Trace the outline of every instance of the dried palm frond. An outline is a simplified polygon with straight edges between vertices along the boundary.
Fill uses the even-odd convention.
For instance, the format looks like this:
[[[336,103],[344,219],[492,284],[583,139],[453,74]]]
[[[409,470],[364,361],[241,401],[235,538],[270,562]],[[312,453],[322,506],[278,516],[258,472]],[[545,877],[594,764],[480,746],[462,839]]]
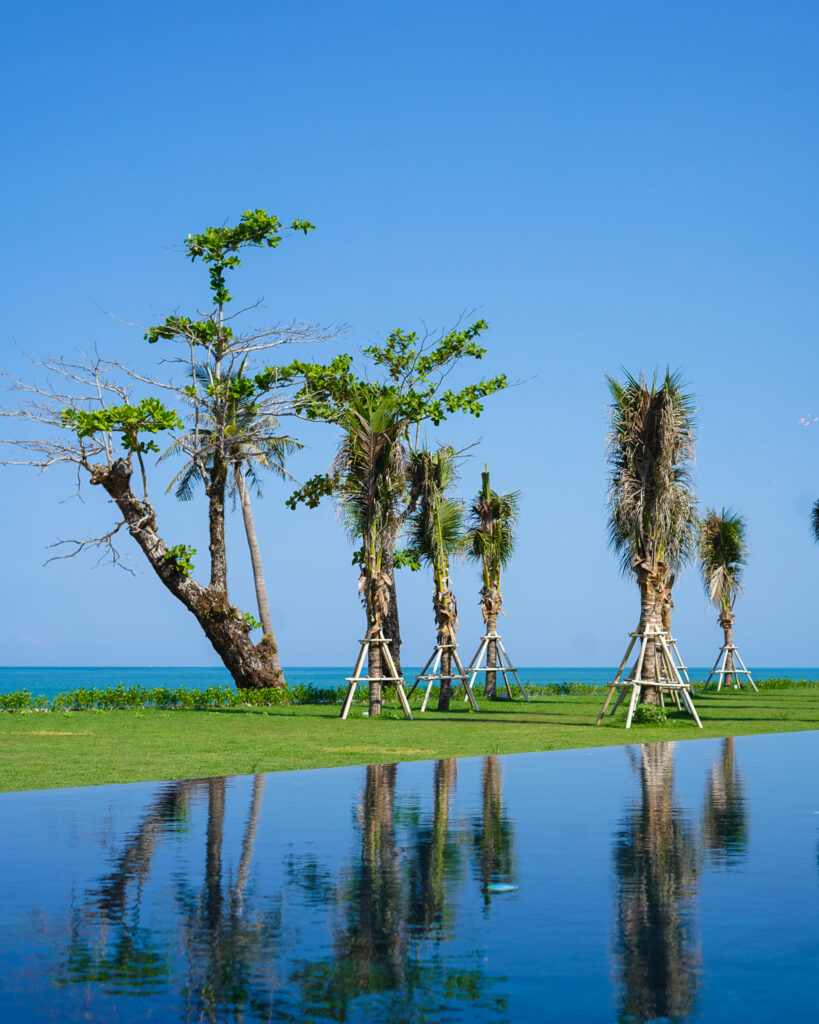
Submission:
[[[697,551],[703,582],[710,601],[722,612],[730,611],[742,586],[742,578],[747,559],[746,525],[743,516],[723,508],[721,513],[708,509],[700,525]]]

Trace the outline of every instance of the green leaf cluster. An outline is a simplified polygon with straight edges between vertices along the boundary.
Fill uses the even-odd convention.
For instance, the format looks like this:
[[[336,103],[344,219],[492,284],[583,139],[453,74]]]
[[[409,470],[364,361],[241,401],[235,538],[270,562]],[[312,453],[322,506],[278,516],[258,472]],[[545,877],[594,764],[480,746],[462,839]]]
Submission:
[[[216,305],[221,307],[231,301],[232,297],[227,288],[225,272],[241,266],[240,250],[249,246],[276,248],[282,240],[282,222],[262,209],[244,211],[236,226],[209,227],[202,233],[188,235],[185,241],[186,252],[193,263],[199,258],[209,267],[210,285]],[[291,230],[306,234],[315,227],[306,220],[294,219],[289,226]]]
[[[163,431],[183,427],[183,423],[176,412],[167,408],[157,398],[144,398],[137,405],[128,404],[98,409],[87,409],[67,408],[60,413],[63,424],[74,431],[80,439],[103,433],[122,433],[121,444],[126,451],[143,453],[151,451],[160,452],[157,442],[140,439],[140,434],[156,434]]]
[[[183,543],[179,543],[168,549],[164,556],[165,561],[172,562],[175,569],[183,575],[189,577],[192,573],[194,568],[193,557],[196,553],[197,549]]]

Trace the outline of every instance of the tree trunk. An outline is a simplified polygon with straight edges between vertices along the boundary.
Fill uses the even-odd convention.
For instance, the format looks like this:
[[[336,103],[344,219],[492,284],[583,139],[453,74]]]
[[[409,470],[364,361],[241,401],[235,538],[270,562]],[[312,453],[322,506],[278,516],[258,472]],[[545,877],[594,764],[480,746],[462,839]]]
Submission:
[[[447,586],[442,591],[433,591],[433,606],[438,629],[437,636],[437,643],[444,646],[441,653],[439,697],[437,711],[449,711],[452,693],[452,680],[453,652],[458,625],[457,616],[457,606],[453,592]],[[440,584],[436,581],[436,588]]]
[[[229,604],[224,587],[204,587],[177,567],[174,559],[165,559],[169,547],[157,532],[156,515],[150,503],[135,496],[130,485],[132,466],[129,459],[119,459],[111,465],[94,465],[90,467],[91,484],[101,485],[115,503],[127,525],[130,533],[145,555],[154,571],[166,588],[194,615],[217,653],[230,672],[238,688],[282,687],[284,683],[281,672],[271,665],[271,649],[265,637],[257,646],[249,638],[250,627],[238,609]],[[218,536],[218,530],[211,530],[211,536]]]
[[[260,551],[257,538],[251,502],[244,475],[241,470],[241,466],[237,464],[234,470],[234,477],[239,495],[251,561],[259,615],[262,625],[264,640],[268,641],[271,652],[270,661],[271,670],[280,672],[283,684],[285,681],[279,658],[278,647],[274,632],[267,594]]]
[[[213,464],[210,470],[207,491],[209,503],[209,545],[211,565],[210,590],[221,591],[227,601],[227,574],[225,532],[225,495],[227,483],[227,464],[218,452],[214,454]]]
[[[489,698],[495,698],[497,687],[497,675],[495,671],[491,671],[497,666],[497,642],[494,640],[490,640],[487,645],[486,658],[486,664],[487,668],[484,692],[484,697]],[[486,620],[486,627],[487,633],[496,633],[498,616],[497,612],[488,612]]]
[[[723,685],[727,687],[731,683],[735,688],[739,685],[738,680],[734,672],[735,667],[733,651],[729,649],[726,654],[723,678]],[[734,614],[729,610],[724,612],[720,617],[719,622],[723,629],[724,635],[724,645],[727,647],[733,647],[733,628]]]
[[[403,676],[401,661],[401,639],[394,566],[393,558],[394,538],[390,538],[384,542],[381,565],[382,570],[388,577],[389,605],[383,617],[382,627],[385,637],[391,641],[390,649],[399,677]]]
[[[383,630],[383,625],[389,606],[389,575],[382,570],[361,577],[359,587],[363,592],[365,606],[367,617],[367,637],[376,639]],[[371,643],[368,648],[369,704],[369,717],[376,717],[381,714],[383,706],[383,685],[381,679],[383,675],[384,662],[382,649],[384,645],[380,643]]]
[[[640,621],[638,633],[663,631],[663,606],[667,596],[665,568],[660,564],[656,571],[644,565],[637,566],[637,579],[640,590],[641,606]],[[661,680],[663,676],[662,665],[662,648],[655,638],[651,636],[646,643],[641,675],[642,680],[650,682]],[[644,686],[641,692],[641,702],[660,705],[660,692],[655,686]]]

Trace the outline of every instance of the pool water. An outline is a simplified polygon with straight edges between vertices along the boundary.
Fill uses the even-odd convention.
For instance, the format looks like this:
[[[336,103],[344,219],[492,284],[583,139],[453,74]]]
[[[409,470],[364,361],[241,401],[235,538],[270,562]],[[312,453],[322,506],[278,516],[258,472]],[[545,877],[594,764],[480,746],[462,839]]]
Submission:
[[[818,784],[819,732],[725,739],[0,795],[0,1004],[3,1021],[542,1021],[759,1021],[816,1019],[814,982],[819,966]]]

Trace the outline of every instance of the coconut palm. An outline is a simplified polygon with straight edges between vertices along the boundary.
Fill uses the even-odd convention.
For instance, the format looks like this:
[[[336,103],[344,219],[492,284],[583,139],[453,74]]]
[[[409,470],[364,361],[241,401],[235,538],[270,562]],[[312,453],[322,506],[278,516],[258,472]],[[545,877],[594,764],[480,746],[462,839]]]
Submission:
[[[350,402],[339,423],[345,431],[331,470],[337,482],[337,501],[343,522],[352,540],[361,542],[361,573],[359,584],[367,616],[367,638],[379,636],[389,603],[389,575],[383,564],[384,547],[395,536],[399,523],[399,500],[405,486],[406,477],[405,420],[390,396],[365,393]],[[381,644],[371,644],[368,649],[369,715],[378,716],[382,709],[382,669]]]
[[[465,536],[464,547],[467,557],[481,564],[482,572],[481,607],[488,635],[497,634],[497,620],[502,606],[501,583],[501,571],[510,563],[515,547],[515,534],[519,505],[519,492],[499,494],[491,489],[488,467],[485,463],[481,490],[472,503],[469,515],[469,528]],[[484,697],[494,697],[496,692],[496,672],[487,670]],[[490,640],[487,647],[487,669],[493,669],[497,664],[497,641]]]
[[[723,680],[726,685],[735,681],[734,671],[733,644],[734,605],[742,586],[742,578],[747,559],[746,525],[743,516],[724,508],[720,513],[712,509],[707,510],[700,526],[697,551],[703,582],[709,600],[718,610],[718,624],[723,628],[726,651]]]
[[[244,361],[236,373],[218,379],[208,367],[197,367],[196,379],[200,386],[212,390],[218,386],[225,392],[221,406],[225,421],[219,424],[201,414],[191,429],[176,439],[161,457],[161,461],[176,454],[189,456],[169,485],[179,500],[190,501],[199,482],[207,484],[212,455],[220,443],[232,476],[232,491],[239,498],[251,562],[259,616],[272,668],[283,676],[272,621],[250,494],[251,489],[261,495],[260,469],[264,469],[286,479],[289,475],[284,467],[287,456],[304,447],[293,438],[280,432],[279,419],[269,411],[269,406],[247,397],[242,388]]]
[[[673,576],[690,555],[694,545],[697,517],[690,469],[694,454],[694,398],[684,392],[680,374],[667,371],[660,384],[626,374],[622,382],[607,376],[611,397],[609,434],[606,442],[609,469],[608,524],[610,544],[620,557],[622,571],[635,577],[640,590],[641,612],[638,633],[663,631],[663,605],[670,614],[669,594]],[[661,650],[652,637],[647,640],[641,678],[650,681],[661,679]],[[656,687],[645,687],[643,700],[658,704],[660,698]]]
[[[455,634],[458,627],[457,606],[449,574],[451,556],[459,550],[463,539],[464,525],[464,511],[462,502],[445,494],[456,479],[456,453],[452,447],[444,446],[434,452],[427,449],[421,449],[411,455],[409,466],[411,497],[415,510],[410,518],[409,541],[421,561],[432,568],[434,582],[433,607],[437,629],[437,644],[446,646],[442,647],[440,667],[441,675],[438,711],[448,711],[451,697],[452,651],[457,642]]]

